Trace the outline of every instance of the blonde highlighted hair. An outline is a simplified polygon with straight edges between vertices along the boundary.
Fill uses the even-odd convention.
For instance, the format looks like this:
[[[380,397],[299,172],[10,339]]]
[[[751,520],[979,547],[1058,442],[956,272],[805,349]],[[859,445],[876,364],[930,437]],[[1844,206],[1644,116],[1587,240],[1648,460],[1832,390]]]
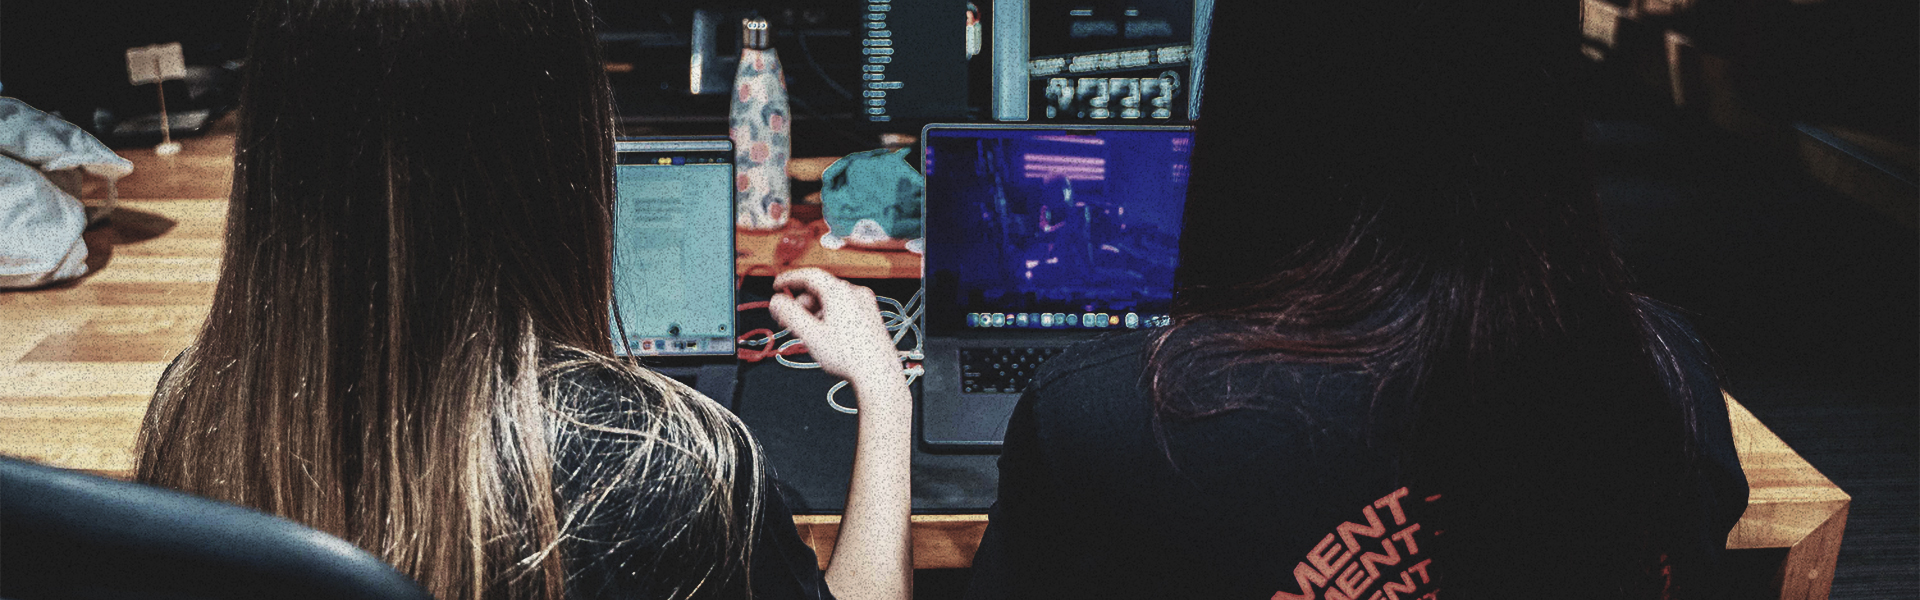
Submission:
[[[565,550],[612,537],[675,533],[657,540],[677,567],[652,574],[658,596],[689,597],[741,585],[764,487],[757,447],[733,415],[684,386],[609,356],[613,114],[590,9],[585,0],[267,0],[255,16],[244,82],[224,261],[211,312],[196,341],[163,379],[141,430],[138,479],[271,512],[350,540],[390,562],[442,599],[563,598],[573,564]],[[612,497],[643,498],[656,520],[647,530],[594,528]],[[577,450],[580,466],[555,471]]]

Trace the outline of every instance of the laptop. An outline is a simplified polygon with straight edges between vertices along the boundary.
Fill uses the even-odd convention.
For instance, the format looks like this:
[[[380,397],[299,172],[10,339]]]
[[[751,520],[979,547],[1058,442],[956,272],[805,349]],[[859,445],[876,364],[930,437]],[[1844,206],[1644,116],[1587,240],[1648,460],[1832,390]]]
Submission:
[[[922,325],[926,334],[922,406],[922,441],[931,448],[997,451],[1013,408],[1039,365],[1070,345],[1112,332],[1165,325],[1173,296],[1192,135],[1188,126],[1043,126],[970,124],[927,126],[922,133],[922,168],[926,179],[924,279],[927,295]]]
[[[736,338],[733,145],[726,136],[625,139],[616,142],[615,197],[613,212],[613,340],[617,355],[639,357],[646,367],[679,380],[731,409],[737,377]]]

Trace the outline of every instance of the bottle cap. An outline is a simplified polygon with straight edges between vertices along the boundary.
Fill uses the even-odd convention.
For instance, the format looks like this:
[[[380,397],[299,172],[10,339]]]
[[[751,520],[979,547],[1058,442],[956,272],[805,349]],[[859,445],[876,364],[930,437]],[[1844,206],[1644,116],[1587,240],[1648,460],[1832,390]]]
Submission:
[[[743,47],[749,49],[764,50],[772,47],[770,26],[764,18],[758,17],[750,17],[742,20],[742,39]]]

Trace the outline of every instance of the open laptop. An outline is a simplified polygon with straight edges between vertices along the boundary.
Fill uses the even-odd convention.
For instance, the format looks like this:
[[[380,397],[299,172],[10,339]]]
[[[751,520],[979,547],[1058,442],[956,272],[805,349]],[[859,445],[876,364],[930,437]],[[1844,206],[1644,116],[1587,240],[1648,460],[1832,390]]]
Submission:
[[[1102,126],[930,125],[922,133],[922,167],[926,177],[924,282],[928,293],[923,323],[926,333],[921,438],[930,447],[991,450],[1000,447],[1012,409],[1040,363],[1070,345],[1103,333],[1165,324],[1172,300],[1192,135],[1185,126]]]
[[[615,312],[611,329],[617,355],[642,357],[646,367],[679,380],[731,409],[737,375],[736,346],[733,147],[728,137],[703,137],[626,139],[616,141],[615,196],[613,220],[613,296]]]

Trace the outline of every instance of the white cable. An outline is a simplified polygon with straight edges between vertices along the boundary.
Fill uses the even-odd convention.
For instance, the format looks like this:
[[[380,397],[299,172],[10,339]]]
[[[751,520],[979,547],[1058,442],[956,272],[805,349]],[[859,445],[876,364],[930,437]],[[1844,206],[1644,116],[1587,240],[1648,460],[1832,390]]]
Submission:
[[[921,348],[921,331],[918,325],[910,322],[904,327],[900,329],[893,339],[893,343],[897,349],[905,334],[911,331],[914,335],[914,348],[911,352],[918,353]]]
[[[891,298],[877,296],[876,300],[892,307],[893,311],[879,310],[886,330],[893,333],[892,341],[902,360],[921,360],[924,338],[918,321],[924,312],[924,288],[920,288],[905,304]],[[797,369],[817,369],[821,366],[816,362],[800,362],[786,358],[785,351],[804,342],[796,338],[786,340],[775,349],[773,357],[780,365]],[[839,404],[836,397],[838,392],[850,384],[843,380],[831,387],[826,395],[829,406],[836,411],[846,414],[858,414],[858,409]],[[745,344],[751,346],[769,345],[791,331],[783,330],[770,336],[748,340]],[[903,368],[907,384],[911,385],[923,372],[922,367]],[[898,346],[909,331],[914,334],[914,348],[910,350],[898,350]]]
[[[911,352],[918,354],[922,345],[921,332],[918,321],[925,307],[921,303],[924,297],[924,287],[917,291],[900,310],[904,317],[900,319],[903,326],[897,329],[893,341],[896,348],[910,329],[915,335],[915,349]]]
[[[896,312],[903,314],[907,312],[907,308],[899,302],[889,297],[879,296],[876,300],[890,305],[894,307]]]
[[[891,339],[896,348],[909,330],[915,327],[912,322],[903,320],[899,327],[889,329],[895,333]]]
[[[908,326],[914,334],[914,348],[909,353],[909,358],[916,360],[924,359],[924,335],[919,322],[921,317],[924,313],[925,306],[923,301],[924,287],[911,298],[908,304],[911,308],[911,313],[908,319]],[[900,340],[896,339],[896,347]]]
[[[800,339],[793,339],[787,341],[777,348],[774,357],[777,362],[790,368],[803,369],[816,369],[821,367],[817,362],[807,363],[803,363],[787,359],[782,353],[794,346],[803,343]]]
[[[848,385],[848,382],[843,380],[834,385],[827,394],[827,400],[830,407],[839,412],[847,414],[858,414],[858,409],[847,407],[838,403],[835,397],[837,392]]]
[[[845,406],[839,403],[836,398],[837,392],[850,384],[843,380],[832,386],[827,394],[827,400],[830,407],[839,412],[846,414],[858,414],[858,409]],[[909,368],[903,370],[906,376],[906,383],[909,387],[921,374],[921,370],[917,368]]]

